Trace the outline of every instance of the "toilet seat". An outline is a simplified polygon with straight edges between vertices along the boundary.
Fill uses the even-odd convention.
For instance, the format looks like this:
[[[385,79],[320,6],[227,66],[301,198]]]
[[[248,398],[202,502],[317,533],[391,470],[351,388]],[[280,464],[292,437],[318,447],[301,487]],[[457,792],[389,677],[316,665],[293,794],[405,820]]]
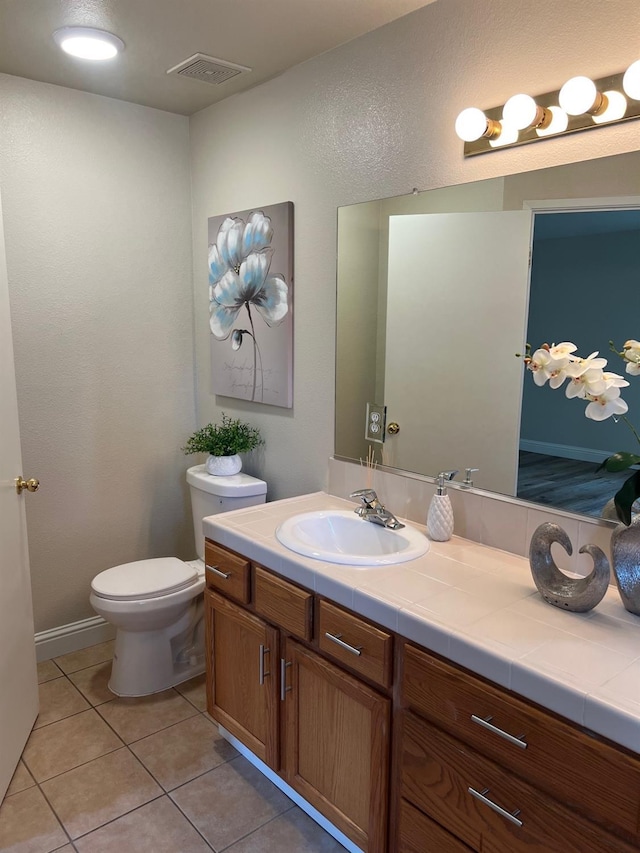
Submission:
[[[101,598],[118,601],[146,600],[172,594],[193,586],[198,580],[198,572],[196,568],[174,557],[167,557],[137,561],[112,567],[98,574],[91,583],[92,592]]]

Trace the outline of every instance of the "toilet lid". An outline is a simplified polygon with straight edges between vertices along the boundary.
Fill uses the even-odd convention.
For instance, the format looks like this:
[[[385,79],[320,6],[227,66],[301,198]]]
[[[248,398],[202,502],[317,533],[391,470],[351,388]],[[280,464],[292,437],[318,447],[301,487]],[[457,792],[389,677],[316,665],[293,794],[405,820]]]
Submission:
[[[174,557],[138,561],[116,566],[99,573],[93,580],[91,586],[94,593],[104,598],[119,600],[127,600],[146,599],[169,594],[186,588],[194,584],[198,578],[198,573],[195,568]]]

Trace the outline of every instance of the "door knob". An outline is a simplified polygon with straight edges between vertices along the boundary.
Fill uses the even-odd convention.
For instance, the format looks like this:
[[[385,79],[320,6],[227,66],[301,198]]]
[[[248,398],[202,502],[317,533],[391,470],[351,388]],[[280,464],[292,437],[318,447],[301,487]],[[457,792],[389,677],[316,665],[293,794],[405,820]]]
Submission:
[[[394,435],[398,434],[400,430],[400,425],[395,422],[393,422],[388,425],[387,430],[388,434],[393,435]]]
[[[34,492],[38,490],[40,484],[38,479],[34,478],[30,478],[29,480],[25,480],[21,475],[14,480],[17,493],[21,494],[24,489],[30,492]]]

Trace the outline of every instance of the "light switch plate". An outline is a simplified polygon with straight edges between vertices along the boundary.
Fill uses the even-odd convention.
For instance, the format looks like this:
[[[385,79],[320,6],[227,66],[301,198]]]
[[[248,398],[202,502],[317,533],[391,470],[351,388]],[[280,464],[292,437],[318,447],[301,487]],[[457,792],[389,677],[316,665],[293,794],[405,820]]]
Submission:
[[[368,441],[383,444],[385,439],[386,421],[386,406],[381,404],[367,403],[366,417],[365,438]]]

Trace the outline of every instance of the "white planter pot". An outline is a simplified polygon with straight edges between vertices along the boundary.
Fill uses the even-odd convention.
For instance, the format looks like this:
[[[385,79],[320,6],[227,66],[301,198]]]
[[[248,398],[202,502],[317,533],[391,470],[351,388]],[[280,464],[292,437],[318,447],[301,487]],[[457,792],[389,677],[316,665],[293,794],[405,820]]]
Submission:
[[[242,467],[242,461],[240,455],[236,454],[231,456],[217,456],[209,455],[205,464],[206,471],[210,474],[216,476],[229,476],[240,472]]]

